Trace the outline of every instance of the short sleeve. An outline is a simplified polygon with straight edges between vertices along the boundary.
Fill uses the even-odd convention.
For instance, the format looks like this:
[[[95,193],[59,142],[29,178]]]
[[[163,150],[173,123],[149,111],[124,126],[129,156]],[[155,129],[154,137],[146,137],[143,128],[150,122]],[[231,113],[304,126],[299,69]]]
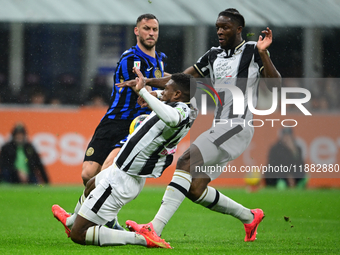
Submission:
[[[209,73],[209,57],[211,50],[209,50],[201,57],[198,60],[194,66],[195,70],[203,77],[207,76]]]
[[[135,55],[131,55],[124,58],[122,59],[120,64],[120,75],[121,75],[120,79],[124,79],[124,81],[133,80],[136,76],[134,72],[133,74],[133,67],[141,68],[141,60]]]

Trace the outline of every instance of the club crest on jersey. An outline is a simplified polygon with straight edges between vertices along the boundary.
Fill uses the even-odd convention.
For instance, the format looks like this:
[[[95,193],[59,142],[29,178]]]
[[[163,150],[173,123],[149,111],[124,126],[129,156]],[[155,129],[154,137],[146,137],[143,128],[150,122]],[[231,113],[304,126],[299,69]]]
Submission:
[[[134,67],[135,67],[139,70],[140,70],[141,62],[142,61],[134,61]]]
[[[162,73],[160,69],[159,71],[159,67],[158,69],[157,67],[154,73],[154,77],[157,78],[161,78],[162,77]]]
[[[86,152],[86,156],[92,156],[94,153],[94,149],[95,148],[92,147],[88,148]]]
[[[234,55],[238,55],[238,54],[242,53],[242,49],[237,50],[234,54]]]

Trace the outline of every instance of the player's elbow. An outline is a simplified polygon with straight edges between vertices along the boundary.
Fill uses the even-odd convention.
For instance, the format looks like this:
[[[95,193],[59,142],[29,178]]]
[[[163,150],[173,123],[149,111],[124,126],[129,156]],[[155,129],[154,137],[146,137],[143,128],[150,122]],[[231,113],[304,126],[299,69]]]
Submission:
[[[170,115],[166,116],[166,117],[162,119],[165,123],[167,126],[172,127],[176,127],[178,124],[179,120],[178,116],[168,116]]]

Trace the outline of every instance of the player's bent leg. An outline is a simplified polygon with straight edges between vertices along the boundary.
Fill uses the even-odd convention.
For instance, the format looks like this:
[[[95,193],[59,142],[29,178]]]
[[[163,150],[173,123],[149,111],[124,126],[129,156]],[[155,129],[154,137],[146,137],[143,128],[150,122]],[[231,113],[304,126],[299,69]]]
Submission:
[[[74,210],[74,213],[67,219],[66,224],[70,229],[74,223],[75,220],[80,209],[86,198],[89,194],[96,186],[96,178],[98,179],[103,178],[104,174],[105,173],[101,172],[99,174],[94,177],[93,177],[85,184],[85,188],[82,195],[80,197],[78,201]]]
[[[95,184],[96,182],[95,177],[92,177],[86,184],[84,192],[85,198],[89,195],[92,190],[95,189],[96,185]]]
[[[190,172],[192,176],[192,182],[189,190],[187,194],[187,196],[190,200],[195,201],[199,198],[207,187],[208,183],[212,180],[211,179],[207,174],[202,172],[196,169],[200,169],[196,167],[201,167],[204,163],[203,157],[200,150],[196,145],[192,144],[190,147],[190,155],[189,159],[190,167]]]
[[[105,169],[112,165],[114,161],[114,159],[117,155],[119,152],[121,148],[117,148],[113,149],[105,160],[103,164],[101,169]]]
[[[154,247],[169,248],[167,243],[163,240],[157,237],[153,236],[145,231],[141,233],[122,232],[118,230],[110,229],[97,224],[100,222],[103,223],[105,220],[98,217],[96,219],[97,223],[88,220],[82,216],[78,215],[74,224],[71,231],[71,239],[76,243],[83,245],[110,246],[123,245],[130,244],[141,245],[149,247]]]
[[[206,173],[206,175],[201,171],[197,171],[191,167],[191,171],[193,178],[191,187],[187,196],[194,202],[214,211],[233,216],[238,219],[244,224],[250,224],[254,221],[254,216],[250,209],[247,208],[231,199],[212,187],[207,186],[209,182],[219,177],[221,173],[216,171]],[[202,136],[197,139],[191,147],[196,149],[200,152],[191,153],[191,158],[196,157],[196,162],[201,158],[204,163],[200,165],[209,166],[214,166],[218,165],[222,167],[226,165],[230,155],[225,151],[212,144],[205,136]],[[197,145],[196,148],[194,146]]]
[[[210,179],[206,174],[202,173],[199,174],[194,176],[196,177],[192,178],[192,182],[189,190],[187,194],[187,196],[190,200],[194,202],[198,200],[202,195],[203,193],[207,188],[207,186],[211,180]]]
[[[171,181],[168,185],[163,197],[161,206],[154,219],[152,220],[150,225],[153,227],[158,236],[160,236],[165,226],[179,207],[187,195],[189,189],[191,185],[192,178],[190,173],[181,169],[176,169],[174,173]]]
[[[101,166],[99,163],[92,161],[84,161],[82,167],[82,171],[81,176],[83,180],[84,185],[93,177],[97,175],[101,170]]]
[[[96,225],[96,224],[86,219],[79,215],[78,214],[71,230],[70,236],[73,242],[84,245],[86,244],[86,233],[89,228]]]
[[[137,232],[147,225],[151,232],[155,232],[157,236],[160,236],[165,226],[179,207],[183,201],[190,187],[191,181],[191,177],[190,173],[182,170],[176,169],[174,173],[173,177],[166,190],[162,199],[162,204],[154,218],[150,223],[146,224],[137,224],[136,222],[128,220],[126,224],[129,230]]]
[[[176,169],[180,169],[187,172],[190,172],[190,148],[188,148],[178,159],[176,166]]]
[[[191,174],[188,172],[180,169],[176,169],[174,173],[173,177],[166,190],[163,197],[161,206],[158,211],[154,218],[150,223],[146,224],[138,224],[133,221],[126,221],[126,225],[127,225],[130,231],[137,231],[141,229],[146,225],[149,225],[150,230],[160,236],[165,226],[171,218],[178,208],[186,196],[191,184]]]
[[[100,172],[97,176],[92,178],[87,182],[84,192],[84,196],[87,197],[94,188],[95,190],[96,185],[96,181],[98,183],[100,179],[104,178],[105,176],[104,172],[105,172],[106,168],[104,171]],[[126,230],[122,227],[120,225],[118,221],[118,217],[116,217],[111,221],[107,222],[105,225],[110,228],[119,230],[124,231]]]

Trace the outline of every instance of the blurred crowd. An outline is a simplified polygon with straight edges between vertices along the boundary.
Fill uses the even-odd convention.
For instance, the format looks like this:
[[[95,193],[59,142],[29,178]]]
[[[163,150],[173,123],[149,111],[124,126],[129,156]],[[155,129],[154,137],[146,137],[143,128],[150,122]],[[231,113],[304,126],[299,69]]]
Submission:
[[[64,105],[73,105],[80,106],[78,105],[99,106],[107,106],[109,102],[112,86],[108,81],[107,76],[103,75],[97,75],[93,78],[91,86],[86,92],[78,80],[74,75],[67,73],[62,74],[56,79],[55,83],[48,86],[42,82],[41,78],[39,75],[31,73],[25,76],[23,85],[18,94],[14,92],[8,84],[8,79],[4,74],[0,73],[0,103],[5,104],[43,105],[49,105],[53,106]]]
[[[46,170],[34,145],[30,142],[28,138],[26,129],[23,123],[19,122],[13,126],[10,140],[5,143],[1,148],[0,153],[0,183],[30,184],[49,184],[49,179]]]

